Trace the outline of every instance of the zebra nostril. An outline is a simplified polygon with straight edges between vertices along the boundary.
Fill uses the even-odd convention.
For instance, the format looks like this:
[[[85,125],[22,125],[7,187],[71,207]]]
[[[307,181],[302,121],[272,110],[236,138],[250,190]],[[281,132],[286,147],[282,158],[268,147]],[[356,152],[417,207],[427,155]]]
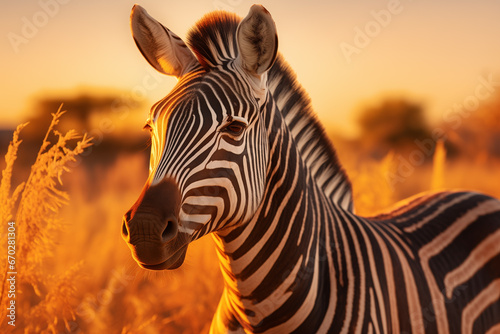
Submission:
[[[129,235],[128,228],[126,223],[127,221],[124,216],[124,219],[122,225],[122,237],[126,239],[127,239]]]
[[[178,229],[177,219],[173,217],[171,217],[166,220],[166,224],[161,236],[163,244],[164,243],[166,243],[170,241],[176,237]]]
[[[128,231],[127,224],[124,222],[123,221],[122,228],[122,236],[124,239],[128,239]]]
[[[124,222],[125,223],[131,220],[132,214],[132,209],[129,210],[125,213],[123,218]]]
[[[122,221],[122,237],[126,240],[127,240],[129,236],[129,232],[128,228],[127,223],[131,221],[132,213],[132,209],[129,209],[124,215]]]

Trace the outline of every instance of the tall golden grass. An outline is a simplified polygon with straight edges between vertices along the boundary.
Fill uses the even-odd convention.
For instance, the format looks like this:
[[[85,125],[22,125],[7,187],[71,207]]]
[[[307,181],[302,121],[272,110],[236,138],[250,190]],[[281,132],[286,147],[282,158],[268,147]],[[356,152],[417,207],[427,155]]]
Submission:
[[[16,271],[16,325],[28,332],[57,332],[63,325],[69,329],[69,321],[76,317],[70,301],[76,289],[73,281],[77,275],[79,264],[74,265],[67,269],[63,275],[56,277],[43,271],[44,262],[53,255],[57,236],[63,225],[58,214],[60,207],[69,201],[68,194],[57,187],[62,184],[61,175],[68,170],[67,165],[92,144],[87,136],[79,137],[73,130],[61,135],[55,128],[64,112],[59,109],[57,113],[53,114],[53,118],[27,180],[17,186],[11,195],[11,182],[14,165],[21,142],[19,138],[20,133],[27,124],[22,124],[17,127],[5,158],[6,166],[3,172],[0,187],[0,200],[1,206],[0,217],[2,232],[2,245],[7,245],[7,221],[14,221],[16,227],[15,257],[16,261],[15,270],[9,269],[7,259],[7,250],[0,252],[2,283],[1,305],[7,305],[7,273]],[[7,308],[2,306],[1,313],[2,322],[6,322]],[[17,327],[5,326],[1,328],[6,331],[12,331]],[[74,148],[68,148],[69,143],[78,140]],[[48,138],[52,135],[58,139],[53,144]]]
[[[57,112],[54,117],[28,179],[15,187],[11,187],[12,174],[21,166],[15,166],[16,157],[21,144],[20,135],[25,124],[20,125],[15,131],[6,156],[6,164],[0,185],[0,208],[1,234],[0,267],[3,278],[1,300],[2,332],[49,333],[207,333],[222,290],[222,280],[214,247],[210,238],[205,237],[191,245],[184,265],[177,270],[154,273],[138,269],[120,235],[121,217],[135,201],[147,177],[147,158],[142,154],[124,154],[115,161],[112,167],[90,172],[82,165],[74,168],[67,174],[69,164],[91,144],[88,137],[78,138],[73,130],[63,135],[54,130],[62,113]],[[402,185],[410,193],[432,188],[459,187],[483,191],[500,197],[500,189],[491,182],[491,177],[499,177],[500,163],[493,161],[486,167],[469,160],[468,164],[446,161],[445,145],[437,146],[433,165],[425,165],[415,171],[415,175]],[[358,161],[356,153],[338,151],[353,183],[355,205],[358,212],[366,215],[380,210],[400,200],[402,195],[387,183],[387,174],[394,169],[394,155],[389,155],[381,162],[366,159]],[[17,239],[18,302],[16,328],[6,325],[5,302],[6,245],[6,221],[14,220],[18,228]],[[98,184],[99,192],[88,195],[90,183]],[[60,187],[64,181],[65,191]]]
[[[437,141],[433,158],[433,166],[431,182],[430,188],[433,190],[436,190],[444,188],[446,153],[445,145],[443,140]]]

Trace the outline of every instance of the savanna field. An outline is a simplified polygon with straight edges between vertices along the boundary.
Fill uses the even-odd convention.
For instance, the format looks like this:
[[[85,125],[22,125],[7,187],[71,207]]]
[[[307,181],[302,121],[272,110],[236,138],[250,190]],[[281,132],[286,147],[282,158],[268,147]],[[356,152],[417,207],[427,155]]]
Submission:
[[[109,1],[27,0],[7,3],[0,12],[1,60],[0,160],[0,333],[108,333],[113,334],[208,333],[224,286],[213,240],[208,235],[190,244],[183,266],[172,271],[149,271],[138,267],[121,235],[123,215],[137,200],[149,175],[150,141],[148,131],[142,131],[150,107],[169,92],[177,80],[155,72],[138,51],[130,32],[130,11],[135,1]],[[446,189],[478,191],[500,199],[500,46],[498,42],[500,2],[463,0],[459,3],[414,1],[377,1],[343,2],[312,0],[307,2],[276,0],[264,4],[273,15],[279,37],[279,52],[287,59],[310,98],[352,184],[356,213],[372,217],[419,193]],[[212,10],[225,10],[243,17],[255,1],[234,0],[144,1],[140,3],[182,39],[196,20]]]
[[[94,139],[71,128],[83,128],[71,108],[82,111],[81,98],[67,101],[67,113],[43,111],[37,121],[21,125],[1,144],[4,156],[0,199],[2,222],[14,221],[16,232],[16,327],[6,326],[8,310],[2,307],[2,333],[207,333],[222,290],[222,280],[212,240],[207,236],[191,245],[184,265],[173,271],[151,272],[140,269],[131,258],[129,250],[120,235],[121,216],[137,198],[147,177],[149,156],[147,138],[137,129],[129,130],[138,137],[125,144],[112,132],[94,133]],[[472,189],[500,197],[500,160],[497,156],[500,110],[497,100],[489,101],[458,131],[448,130],[445,140],[431,141],[422,111],[413,104],[395,99],[374,105],[359,116],[362,137],[348,140],[329,132],[353,185],[356,211],[365,215],[372,215],[417,192],[448,188]],[[8,305],[9,280],[3,279],[2,305]],[[8,263],[5,250],[1,259],[3,277],[7,279]],[[3,224],[1,244],[6,247],[9,224]],[[484,131],[484,118],[490,116],[489,131]],[[461,144],[467,135],[475,139],[475,143]],[[95,117],[91,107],[87,121]],[[384,120],[382,129],[377,125],[381,116]],[[420,122],[419,132],[411,127]],[[100,104],[87,96],[83,100]],[[35,128],[34,123],[48,126]]]

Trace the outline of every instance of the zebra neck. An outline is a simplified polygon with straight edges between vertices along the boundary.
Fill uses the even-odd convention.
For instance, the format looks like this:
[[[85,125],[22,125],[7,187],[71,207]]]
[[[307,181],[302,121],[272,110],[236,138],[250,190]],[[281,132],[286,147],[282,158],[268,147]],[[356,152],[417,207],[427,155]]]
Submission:
[[[330,237],[333,224],[332,210],[345,210],[334,206],[317,184],[305,164],[285,123],[280,114],[275,113],[268,122],[270,152],[266,188],[262,201],[256,213],[249,223],[232,231],[226,235],[215,235],[215,239],[225,284],[225,292],[217,314],[225,319],[219,320],[227,325],[234,321],[251,331],[263,331],[276,325],[276,322],[286,324],[294,319],[288,319],[290,314],[295,314],[305,299],[311,300],[311,305],[335,305],[331,301],[336,292],[332,289],[340,273],[332,274],[329,267],[333,257]],[[287,328],[284,324],[283,332],[287,332]],[[325,284],[328,280],[332,284]]]
[[[322,125],[318,120],[314,112],[308,95],[297,79],[295,74],[280,54],[268,75],[269,90],[276,108],[281,115],[298,150],[301,158],[315,183],[330,201],[337,205],[350,211],[353,209],[351,184],[344,170],[339,161],[335,150]]]

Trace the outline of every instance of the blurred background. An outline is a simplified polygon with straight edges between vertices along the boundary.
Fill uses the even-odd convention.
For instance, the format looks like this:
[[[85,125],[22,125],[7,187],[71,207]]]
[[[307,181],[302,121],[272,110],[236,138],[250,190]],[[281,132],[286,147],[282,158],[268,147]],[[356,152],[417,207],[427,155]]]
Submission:
[[[62,132],[74,129],[93,137],[93,144],[71,166],[71,173],[64,175],[63,188],[71,198],[60,214],[65,226],[46,265],[47,275],[61,276],[69,265],[83,260],[81,274],[74,280],[75,294],[71,300],[76,316],[59,329],[66,332],[113,333],[207,332],[222,289],[221,279],[213,245],[208,237],[190,246],[186,263],[177,271],[153,274],[138,269],[120,236],[121,216],[135,202],[147,177],[149,153],[146,134],[141,130],[150,106],[169,92],[177,80],[155,72],[143,58],[132,39],[129,26],[129,17],[134,1],[28,0],[24,1],[3,1],[0,13],[1,55],[0,154],[4,156],[17,124],[31,122],[21,133],[22,140],[13,178],[14,185],[26,179],[51,119],[61,104],[66,112],[57,128]],[[417,192],[447,188],[467,188],[500,197],[500,19],[500,2],[493,0],[429,1],[292,1],[276,0],[262,3],[272,14],[278,28],[279,48],[310,95],[315,110],[330,136],[353,184],[356,210],[369,216]],[[244,0],[146,1],[139,3],[154,17],[183,38],[193,24],[207,12],[223,9],[245,16],[253,2]]]

